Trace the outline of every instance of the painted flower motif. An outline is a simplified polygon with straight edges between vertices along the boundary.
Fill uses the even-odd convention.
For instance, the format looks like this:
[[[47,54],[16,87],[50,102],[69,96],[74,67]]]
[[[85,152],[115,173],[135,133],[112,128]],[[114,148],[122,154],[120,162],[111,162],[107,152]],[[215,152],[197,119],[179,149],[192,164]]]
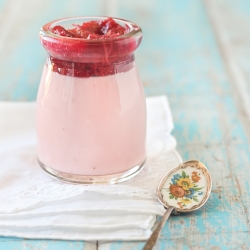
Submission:
[[[187,178],[181,178],[177,181],[177,185],[182,187],[184,190],[188,190],[193,187],[194,187],[194,185],[189,178],[185,177]]]
[[[186,205],[189,204],[193,203],[192,202],[192,200],[188,199],[182,199],[181,202]]]
[[[171,180],[173,184],[176,184],[178,180],[182,177],[180,174],[175,174]]]
[[[192,172],[192,176],[191,177],[193,182],[197,183],[197,181],[198,183],[200,179],[201,179],[199,175],[198,176],[197,172],[193,171],[195,172]]]
[[[196,190],[192,188],[190,188],[190,189],[185,191],[185,197],[190,198],[192,199],[194,195],[196,192]]]
[[[198,183],[201,178],[199,173],[195,171],[193,171],[191,176],[189,176],[183,169],[180,174],[176,174],[172,177],[170,185],[168,189],[169,191],[169,199],[175,199],[180,209],[183,209],[190,206],[187,205],[194,203],[199,202],[199,197],[204,194],[201,190],[205,187],[199,187]]]
[[[177,185],[171,185],[170,188],[170,194],[171,194],[176,197],[180,198],[184,197],[185,194],[185,190],[181,187]]]
[[[177,202],[177,203],[182,210],[183,208],[183,206],[181,202]]]

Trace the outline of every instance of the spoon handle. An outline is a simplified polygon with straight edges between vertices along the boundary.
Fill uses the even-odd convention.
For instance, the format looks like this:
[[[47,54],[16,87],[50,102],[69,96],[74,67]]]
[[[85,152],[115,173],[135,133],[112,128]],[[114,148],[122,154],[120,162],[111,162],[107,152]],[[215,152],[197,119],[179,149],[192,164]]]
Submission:
[[[152,250],[158,239],[160,235],[160,233],[162,229],[165,224],[171,213],[175,208],[176,207],[170,206],[166,211],[161,220],[154,231],[151,235],[143,249],[144,250]]]

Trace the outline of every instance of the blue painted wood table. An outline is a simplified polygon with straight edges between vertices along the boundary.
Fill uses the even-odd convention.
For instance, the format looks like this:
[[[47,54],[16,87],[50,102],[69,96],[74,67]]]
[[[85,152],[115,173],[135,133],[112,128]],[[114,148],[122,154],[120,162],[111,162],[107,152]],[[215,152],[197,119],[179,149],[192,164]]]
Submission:
[[[162,0],[154,1],[148,0],[140,1],[126,0],[78,0],[64,1],[0,0],[0,101],[31,101],[35,100],[42,69],[46,54],[39,42],[38,35],[39,28],[48,21],[67,16],[98,15],[114,16],[127,19],[139,24],[145,33],[142,44],[136,53],[137,62],[144,85],[146,96],[165,94],[168,96],[174,117],[175,127],[174,134],[178,142],[178,150],[184,159],[199,159],[207,165],[213,178],[213,188],[211,197],[205,206],[199,211],[179,217],[172,217],[165,226],[156,249],[250,249],[250,186],[248,178],[250,178],[250,74],[250,0],[231,1],[225,0]],[[61,249],[91,249],[142,249],[144,242],[92,242],[45,240],[33,240],[16,238],[0,237],[0,249],[34,249],[40,250]]]

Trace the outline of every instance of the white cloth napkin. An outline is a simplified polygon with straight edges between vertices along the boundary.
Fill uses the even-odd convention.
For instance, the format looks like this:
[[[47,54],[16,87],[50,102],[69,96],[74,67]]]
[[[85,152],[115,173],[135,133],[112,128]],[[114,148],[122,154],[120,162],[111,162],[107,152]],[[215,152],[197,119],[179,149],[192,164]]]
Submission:
[[[150,236],[152,227],[156,219],[156,215],[164,214],[164,209],[157,200],[155,192],[158,183],[163,174],[173,167],[178,165],[181,161],[179,154],[175,151],[176,141],[170,134],[173,128],[173,123],[170,109],[165,96],[147,98],[147,161],[143,170],[134,178],[124,183],[113,185],[77,185],[60,182],[49,177],[39,168],[36,158],[35,113],[35,103],[16,103],[0,102],[0,235],[44,239],[95,240],[145,240]]]

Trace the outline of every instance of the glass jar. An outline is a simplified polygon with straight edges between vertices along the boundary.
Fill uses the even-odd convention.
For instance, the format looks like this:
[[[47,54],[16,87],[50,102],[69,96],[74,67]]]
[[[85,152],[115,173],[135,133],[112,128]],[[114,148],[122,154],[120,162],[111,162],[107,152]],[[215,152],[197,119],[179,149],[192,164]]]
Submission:
[[[67,37],[54,34],[51,30],[55,26],[59,25],[67,29],[72,29],[72,25],[95,20],[103,20],[107,17],[78,17],[57,20],[44,25],[40,31],[41,43],[48,53],[48,57],[44,67],[37,98],[37,129],[38,161],[40,166],[49,174],[61,180],[77,183],[115,183],[124,181],[136,175],[142,168],[145,162],[146,108],[143,88],[136,67],[133,53],[141,42],[142,34],[140,27],[128,21],[114,18],[116,22],[130,30],[127,34],[113,38],[87,40],[89,39]]]

